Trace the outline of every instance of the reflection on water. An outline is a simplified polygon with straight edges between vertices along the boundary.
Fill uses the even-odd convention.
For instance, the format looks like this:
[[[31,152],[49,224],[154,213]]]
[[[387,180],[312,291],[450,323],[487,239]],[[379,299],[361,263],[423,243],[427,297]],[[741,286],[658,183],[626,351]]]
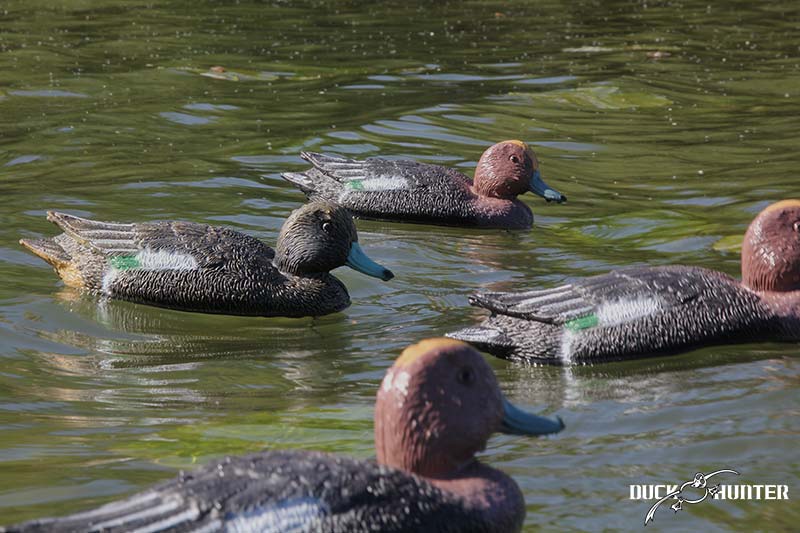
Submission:
[[[479,289],[503,290],[553,285],[626,265],[688,263],[738,274],[741,236],[754,214],[776,199],[797,196],[798,7],[789,2],[720,6],[692,1],[676,4],[481,1],[462,4],[337,2],[250,3],[167,6],[114,1],[48,3],[12,0],[1,11],[0,64],[6,74],[0,93],[0,363],[0,463],[0,514],[5,522],[88,507],[170,476],[175,470],[216,456],[275,447],[302,447],[371,456],[372,401],[382,373],[407,343],[472,323],[485,312],[467,307],[466,296]],[[358,221],[360,238],[372,256],[398,274],[390,284],[338,270],[354,302],[344,313],[313,320],[269,319],[196,315],[89,297],[63,288],[49,267],[19,248],[18,238],[54,234],[44,215],[48,208],[119,222],[173,218],[228,225],[274,244],[281,223],[305,197],[281,179],[280,172],[304,169],[300,150],[328,151],[355,157],[410,157],[471,172],[484,146],[518,137],[535,147],[545,178],[571,200],[555,207],[526,194],[536,220],[531,232],[505,232]],[[736,467],[745,483],[798,483],[797,346],[761,344],[707,349],[684,355],[592,367],[528,368],[491,360],[504,389],[516,402],[563,416],[568,429],[554,438],[530,440],[501,435],[490,442],[485,459],[518,479],[528,503],[527,530],[638,529],[648,504],[626,500],[629,483],[671,482],[710,468]],[[701,506],[650,527],[791,530],[800,517],[797,507],[762,501]]]

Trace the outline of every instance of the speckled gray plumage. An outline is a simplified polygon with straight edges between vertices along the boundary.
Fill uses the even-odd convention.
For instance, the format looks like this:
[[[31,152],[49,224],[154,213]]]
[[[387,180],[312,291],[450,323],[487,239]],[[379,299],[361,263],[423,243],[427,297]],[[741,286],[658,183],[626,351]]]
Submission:
[[[225,459],[180,476],[130,497],[95,510],[61,518],[38,520],[9,527],[0,531],[26,533],[45,532],[60,533],[86,531],[122,532],[149,526],[148,531],[198,531],[211,532],[235,530],[235,526],[250,526],[252,531],[279,532],[285,531],[331,533],[387,532],[474,533],[505,531],[496,524],[487,523],[481,514],[467,508],[459,498],[444,492],[416,476],[369,461],[363,461],[320,453],[277,451]]]
[[[766,340],[798,340],[797,333],[765,304],[757,294],[745,288],[736,280],[718,272],[696,267],[668,266],[630,268],[579,280],[561,287],[524,292],[479,294],[470,299],[471,304],[491,310],[493,314],[477,327],[463,329],[447,335],[471,343],[500,357],[534,363],[578,363],[617,360],[678,352],[706,345]]]
[[[530,227],[534,218],[529,208],[518,200],[498,202],[501,206],[494,211],[490,208],[482,208],[479,198],[470,188],[472,180],[460,172],[446,167],[407,160],[390,160],[376,157],[358,160],[305,152],[302,156],[314,166],[304,173],[284,173],[283,177],[300,188],[311,199],[325,199],[337,202],[362,217],[465,226]],[[403,185],[399,188],[380,190],[357,190],[358,183],[376,183],[376,179]]]
[[[342,310],[350,305],[349,295],[343,284],[327,272],[345,263],[350,246],[357,238],[351,216],[343,208],[329,204],[310,204],[293,213],[282,231],[280,241],[285,240],[283,251],[277,258],[275,251],[257,239],[231,229],[188,222],[172,221],[125,224],[95,221],[58,213],[51,213],[47,216],[65,232],[53,238],[22,243],[53,264],[63,279],[65,271],[71,276],[73,285],[94,293],[135,302],[182,310],[224,314],[297,317],[323,315]],[[330,221],[330,236],[317,228]],[[140,264],[147,261],[156,265]]]

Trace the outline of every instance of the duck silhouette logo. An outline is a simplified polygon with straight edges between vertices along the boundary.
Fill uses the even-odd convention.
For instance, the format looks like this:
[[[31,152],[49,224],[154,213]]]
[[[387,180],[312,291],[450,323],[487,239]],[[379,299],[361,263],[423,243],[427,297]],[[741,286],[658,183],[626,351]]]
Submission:
[[[676,501],[669,507],[676,513],[683,509],[683,504],[698,504],[704,501],[710,496],[712,497],[720,491],[720,487],[719,483],[710,487],[708,480],[714,476],[724,473],[728,473],[739,475],[739,472],[729,469],[721,469],[708,474],[704,474],[700,472],[696,473],[693,479],[682,484],[675,490],[669,493],[658,501],[651,507],[646,516],[644,522],[645,527],[650,522],[654,520],[654,515],[656,511],[662,504],[671,499]],[[690,496],[692,492],[692,489],[698,489],[700,493],[696,498],[692,499]]]

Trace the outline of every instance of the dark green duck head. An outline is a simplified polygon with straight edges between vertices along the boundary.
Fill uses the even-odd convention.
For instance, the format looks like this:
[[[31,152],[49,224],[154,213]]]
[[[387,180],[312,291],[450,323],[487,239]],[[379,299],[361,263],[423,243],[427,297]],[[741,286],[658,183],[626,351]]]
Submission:
[[[283,225],[277,241],[275,263],[281,271],[297,275],[325,273],[344,265],[348,266],[367,275],[387,281],[395,277],[391,271],[371,260],[359,246],[356,228],[351,215],[345,208],[329,202],[317,201],[306,204],[292,212]]]

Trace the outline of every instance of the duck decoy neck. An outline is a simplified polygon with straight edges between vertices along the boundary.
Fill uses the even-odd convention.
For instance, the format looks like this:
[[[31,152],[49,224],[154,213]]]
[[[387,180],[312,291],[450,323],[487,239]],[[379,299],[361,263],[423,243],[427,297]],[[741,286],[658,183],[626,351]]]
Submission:
[[[525,504],[524,495],[515,481],[509,476],[503,472],[486,465],[476,460],[462,469],[457,475],[446,479],[429,479],[428,481],[440,489],[450,494],[454,494],[462,500],[467,508],[478,513],[486,524],[497,532],[520,531],[525,515]]]

